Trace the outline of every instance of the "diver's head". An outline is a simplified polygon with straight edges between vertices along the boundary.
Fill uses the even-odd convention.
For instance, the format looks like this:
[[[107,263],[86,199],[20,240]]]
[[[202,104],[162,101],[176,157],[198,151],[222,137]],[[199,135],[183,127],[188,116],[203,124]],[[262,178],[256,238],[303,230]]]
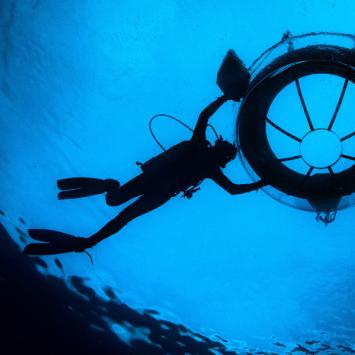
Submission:
[[[238,150],[236,146],[220,137],[215,143],[215,145],[211,148],[212,152],[213,158],[218,166],[222,168],[223,168],[231,161],[236,157]]]

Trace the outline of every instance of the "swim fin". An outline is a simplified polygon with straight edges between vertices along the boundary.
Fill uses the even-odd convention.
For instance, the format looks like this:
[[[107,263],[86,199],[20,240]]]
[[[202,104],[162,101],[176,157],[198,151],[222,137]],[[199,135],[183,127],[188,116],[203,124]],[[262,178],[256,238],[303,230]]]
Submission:
[[[119,182],[113,179],[102,179],[82,177],[71,178],[61,179],[57,181],[57,185],[60,190],[65,190],[58,193],[58,199],[65,199],[78,198],[90,196],[100,194],[106,192],[111,189],[115,188],[119,188],[120,185]]]
[[[57,231],[53,230],[45,229],[28,229],[28,233],[31,238],[38,241],[53,243],[65,243],[69,240],[76,237],[72,236],[72,235]]]
[[[63,253],[72,252],[73,250],[67,247],[62,246],[54,245],[50,243],[33,243],[26,246],[23,251],[23,254],[30,255],[50,255]]]
[[[52,230],[42,229],[29,229],[28,232],[31,238],[46,243],[36,243],[30,244],[26,246],[23,252],[24,254],[39,255],[47,255],[63,253],[72,252],[80,252],[91,246],[89,243],[89,239],[80,237],[76,237],[72,235]]]

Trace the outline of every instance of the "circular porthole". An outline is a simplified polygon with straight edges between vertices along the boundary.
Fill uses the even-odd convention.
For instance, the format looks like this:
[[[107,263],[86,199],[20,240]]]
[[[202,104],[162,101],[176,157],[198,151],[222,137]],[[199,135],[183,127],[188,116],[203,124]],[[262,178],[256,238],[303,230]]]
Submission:
[[[317,169],[325,169],[330,168],[336,164],[342,156],[342,144],[341,140],[336,133],[331,130],[325,129],[315,129],[307,133],[302,139],[300,146],[300,153],[301,157],[306,164],[310,167]]]
[[[241,107],[237,122],[237,136],[243,162],[251,176],[258,176],[268,179],[272,186],[264,190],[275,198],[294,207],[311,210],[332,210],[341,208],[352,203],[353,199],[348,198],[355,190],[355,109],[354,84],[355,78],[353,49],[341,52],[336,48],[315,46],[301,49],[276,60],[251,83],[250,89]]]

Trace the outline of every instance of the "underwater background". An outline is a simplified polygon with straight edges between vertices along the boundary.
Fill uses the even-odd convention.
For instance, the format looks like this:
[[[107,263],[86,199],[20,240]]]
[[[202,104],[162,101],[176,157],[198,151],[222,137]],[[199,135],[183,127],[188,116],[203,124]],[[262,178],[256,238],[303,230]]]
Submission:
[[[158,113],[172,114],[193,127],[200,111],[222,93],[216,84],[216,75],[224,55],[232,47],[248,67],[266,48],[279,41],[287,29],[295,35],[319,30],[354,34],[355,1],[351,0],[237,1],[136,1],[0,0],[0,218],[5,229],[2,233],[0,284],[18,297],[14,307],[3,303],[1,311],[15,328],[4,326],[12,337],[29,348],[41,338],[24,337],[24,333],[40,333],[35,327],[52,307],[64,306],[80,316],[79,328],[90,327],[97,340],[104,336],[102,353],[155,353],[284,353],[290,352],[347,354],[355,352],[355,245],[354,210],[351,206],[338,212],[335,222],[327,226],[315,220],[315,215],[280,203],[261,191],[231,196],[207,179],[191,200],[175,198],[160,208],[134,221],[117,234],[97,245],[91,252],[95,264],[83,252],[37,258],[22,256],[19,251],[30,241],[26,233],[27,228],[46,228],[89,237],[122,209],[106,206],[102,195],[74,200],[57,201],[56,179],[75,176],[114,178],[123,183],[141,172],[135,161],[144,161],[161,152],[148,131],[149,118]],[[210,121],[226,139],[233,140],[239,104],[229,102]],[[190,137],[190,132],[172,121],[160,120],[153,124],[159,140],[167,147]],[[335,101],[318,99],[313,89],[304,92],[307,101],[317,103],[313,110],[335,105],[342,86],[332,82],[325,90],[334,89]],[[71,337],[65,312],[59,311],[45,323],[62,331],[52,342]],[[248,183],[250,179],[239,159],[224,170],[235,182]],[[343,102],[350,111],[349,132],[355,130],[353,84]],[[55,296],[56,302],[41,310],[41,293]],[[83,331],[76,339],[76,345],[96,341]],[[37,310],[27,314],[19,312],[19,303]],[[153,337],[154,329],[166,330],[160,337]],[[123,317],[129,311],[134,317]],[[169,346],[161,339],[170,339]]]

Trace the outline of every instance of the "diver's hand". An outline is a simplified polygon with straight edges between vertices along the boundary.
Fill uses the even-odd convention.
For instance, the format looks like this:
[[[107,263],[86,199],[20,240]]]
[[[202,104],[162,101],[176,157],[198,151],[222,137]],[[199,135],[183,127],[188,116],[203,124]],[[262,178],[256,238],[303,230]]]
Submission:
[[[219,102],[223,103],[228,101],[231,100],[232,100],[232,98],[228,96],[224,95],[220,95],[222,96],[217,97],[216,101]]]
[[[258,189],[266,186],[270,185],[270,180],[266,178],[263,178],[261,179],[257,182],[255,184]]]
[[[231,101],[239,102],[240,100],[240,98],[237,98],[231,94],[227,93],[223,93],[225,94],[221,96],[217,99],[224,101],[224,102]]]

